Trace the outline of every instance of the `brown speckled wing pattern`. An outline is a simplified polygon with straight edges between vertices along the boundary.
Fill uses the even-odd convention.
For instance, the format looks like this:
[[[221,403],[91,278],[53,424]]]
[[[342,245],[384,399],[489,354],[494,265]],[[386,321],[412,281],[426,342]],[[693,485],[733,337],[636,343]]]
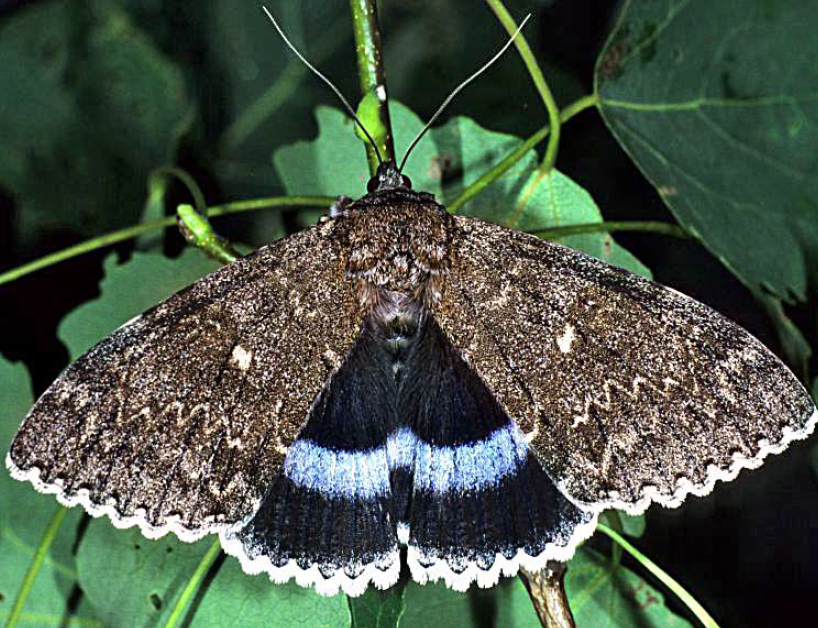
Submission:
[[[31,480],[40,490],[56,493],[66,505],[81,503],[93,514],[107,514],[121,526],[138,524],[147,535],[158,536],[170,530],[187,541],[245,519],[253,513],[307,415],[312,402],[355,341],[361,324],[352,284],[342,281],[343,265],[325,224],[271,245],[206,277],[116,331],[69,367],[32,408],[13,443],[8,463],[15,476]]]
[[[809,394],[786,367],[755,338],[708,307],[674,291],[570,249],[534,237],[469,218],[457,217],[452,267],[441,286],[443,296],[435,314],[441,326],[466,361],[473,366],[524,433],[545,469],[572,501],[595,512],[611,506],[641,513],[652,500],[668,506],[678,505],[687,493],[708,493],[717,479],[732,479],[740,469],[758,466],[767,454],[780,451],[792,440],[806,437],[815,426],[816,412]]]
[[[81,504],[93,515],[107,514],[120,527],[135,525],[152,538],[170,531],[189,541],[215,531],[248,573],[266,572],[277,583],[292,578],[325,594],[359,595],[371,584],[386,589],[400,577],[402,544],[406,563],[417,582],[442,579],[451,587],[493,586],[502,574],[541,570],[549,560],[568,560],[580,542],[594,532],[599,511],[612,507],[640,513],[652,501],[675,507],[689,493],[702,494],[813,431],[818,415],[808,394],[788,369],[750,334],[692,299],[575,251],[475,219],[452,216],[428,194],[375,185],[372,192],[312,228],[267,247],[208,276],[117,330],[69,367],[36,403],[14,439],[7,463],[12,474],[69,505]]]

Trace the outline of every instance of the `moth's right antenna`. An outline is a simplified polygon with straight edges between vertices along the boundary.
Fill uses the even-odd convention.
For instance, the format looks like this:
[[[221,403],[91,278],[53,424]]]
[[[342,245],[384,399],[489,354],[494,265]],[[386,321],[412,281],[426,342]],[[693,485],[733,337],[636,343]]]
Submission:
[[[460,92],[499,59],[512,43],[530,18],[532,14],[528,14],[522,21],[515,32],[501,49],[487,62],[474,73],[455,88],[443,102],[426,124],[422,130],[411,143],[400,164],[398,171],[402,172],[409,155],[421,139],[445,109]]]
[[[377,145],[375,141],[361,122],[351,105],[336,86],[304,57],[289,40],[269,10],[264,5],[262,8],[285,43],[296,56],[319,78],[332,90],[346,108],[349,114],[365,135],[373,147],[380,165],[383,160]]]

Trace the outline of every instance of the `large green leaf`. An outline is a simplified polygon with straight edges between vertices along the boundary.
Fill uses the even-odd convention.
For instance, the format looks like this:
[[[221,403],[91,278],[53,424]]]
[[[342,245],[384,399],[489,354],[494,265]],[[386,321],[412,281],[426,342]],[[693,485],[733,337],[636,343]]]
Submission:
[[[538,159],[533,149],[509,171],[466,205],[462,213],[526,231],[532,231],[559,226],[599,223],[602,217],[590,194],[559,171],[542,173],[537,169]],[[364,193],[369,176],[363,148],[353,132],[353,124],[346,115],[334,109],[319,107],[316,112],[319,129],[318,139],[308,142],[304,141],[275,151],[274,164],[289,194],[310,193],[358,197]],[[457,117],[431,132],[431,136],[419,144],[409,159],[405,170],[415,189],[435,193],[445,204],[521,143],[519,138],[485,129],[469,118]],[[646,275],[650,272],[606,233],[564,237],[561,242],[612,263]],[[392,100],[390,112],[397,150],[407,146],[422,128],[422,122],[405,106]]]
[[[145,196],[144,179],[149,170],[172,160],[180,136],[190,123],[192,111],[181,74],[151,43],[115,4],[102,0],[81,3],[63,0],[35,5],[3,23],[0,33],[0,134],[3,138],[3,149],[0,153],[0,185],[13,194],[17,204],[17,222],[20,238],[26,243],[41,235],[44,230],[69,227],[87,233],[95,233],[135,221]]]
[[[110,626],[162,626],[174,608],[182,591],[187,584],[215,537],[207,538],[193,544],[182,543],[171,535],[156,541],[147,540],[136,530],[118,531],[106,520],[96,520],[91,523],[80,547],[77,559],[80,582],[101,618]],[[346,599],[341,594],[328,598],[295,584],[275,585],[264,575],[250,576],[244,574],[237,560],[231,557],[215,562],[185,614],[189,628],[224,628],[238,625],[248,628],[270,628],[296,626],[323,628],[335,628],[349,625],[350,617]]]
[[[688,621],[670,611],[665,604],[664,595],[635,573],[620,565],[615,565],[607,558],[592,550],[583,548],[570,563],[565,582],[566,590],[578,626],[593,626],[597,628],[638,628],[692,628]]]
[[[659,192],[677,219],[756,293],[764,287],[780,297],[804,299],[809,281],[818,278],[818,129],[818,41],[814,34],[818,18],[818,4],[812,0],[773,2],[766,0],[628,0],[598,61],[595,77],[602,115],[615,136]]]
[[[44,533],[52,517],[60,506],[52,496],[38,494],[30,484],[12,480],[4,466],[0,469],[0,622],[5,622]],[[21,616],[21,626],[53,627],[82,625],[87,627],[102,626],[77,587],[76,567],[72,549],[81,512],[75,510],[64,519],[50,550],[37,575]],[[0,397],[2,404],[0,415],[0,455],[4,458],[16,429],[33,402],[29,378],[24,367],[0,359]]]
[[[102,297],[78,307],[62,320],[57,333],[68,347],[73,360],[85,351],[127,321],[196,280],[217,269],[220,265],[195,248],[186,248],[178,259],[172,260],[159,254],[135,252],[128,263],[119,265],[114,254],[105,259],[105,277],[101,283]]]

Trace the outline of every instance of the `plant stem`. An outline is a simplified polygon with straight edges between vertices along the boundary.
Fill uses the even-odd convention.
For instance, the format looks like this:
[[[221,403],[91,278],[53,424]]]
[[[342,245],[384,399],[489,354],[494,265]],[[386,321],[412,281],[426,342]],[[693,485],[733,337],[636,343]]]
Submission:
[[[196,569],[188,581],[166,622],[165,621],[164,628],[175,628],[179,621],[190,600],[193,596],[200,585],[211,565],[221,551],[221,547],[218,538],[212,544],[197,566]]]
[[[719,628],[717,623],[698,601],[674,579],[657,565],[633,546],[619,533],[603,524],[599,524],[597,529],[608,536],[625,550],[681,600],[687,607],[706,628]]]
[[[205,212],[207,207],[206,201],[200,187],[194,178],[184,170],[175,166],[164,166],[156,169],[151,173],[150,177],[159,176],[176,177],[188,190],[193,198],[197,210],[201,212]]]
[[[60,505],[50,521],[25,575],[21,588],[17,595],[8,618],[5,624],[5,628],[16,628],[22,613],[23,609],[33,586],[37,575],[62,522],[69,510]]]
[[[540,67],[524,35],[520,33],[516,38],[514,43],[546,108],[549,118],[550,134],[541,168],[545,172],[551,171],[555,163],[561,135],[561,117],[559,109]],[[501,0],[485,0],[508,33],[512,36],[517,29],[517,25]]]
[[[524,568],[520,569],[521,577],[528,591],[541,624],[545,628],[575,628],[575,623],[564,587],[564,578],[568,566],[564,563],[549,560],[544,569],[538,572],[530,572]]]
[[[693,237],[680,226],[669,223],[656,221],[611,221],[597,223],[569,225],[529,232],[543,239],[552,240],[574,235],[604,232],[627,231],[639,231],[686,239]]]
[[[395,161],[394,144],[389,114],[386,79],[381,46],[381,38],[377,12],[376,0],[350,0],[354,25],[355,43],[359,80],[362,98],[371,93],[377,104],[377,116],[385,132],[377,138],[382,158],[386,161]],[[379,164],[375,149],[367,144],[367,152],[370,174],[374,175]]]
[[[550,132],[550,125],[547,125],[526,140],[496,165],[490,169],[474,182],[466,188],[447,206],[450,213],[455,213],[467,202],[477,195],[516,164],[529,151],[542,141]],[[560,119],[563,124],[585,109],[598,105],[599,97],[596,93],[585,96],[566,106],[560,113]]]
[[[176,216],[146,222],[90,239],[9,270],[0,275],[0,284],[12,281],[36,271],[77,256],[134,238],[148,232],[176,225]],[[254,199],[223,204],[207,208],[206,215],[210,217],[268,208],[303,207],[329,207],[336,199],[332,197],[318,196],[284,196]]]
[[[298,59],[292,58],[284,69],[263,93],[236,117],[232,123],[225,129],[218,141],[219,151],[224,154],[235,150],[265,122],[296,90],[308,72],[308,68]],[[347,32],[345,22],[335,21],[316,41],[310,60],[316,65],[321,63],[339,46]]]
[[[216,233],[206,216],[198,212],[193,206],[186,204],[178,205],[177,211],[178,225],[183,236],[188,243],[201,249],[211,258],[223,264],[231,263],[242,256],[229,241]]]

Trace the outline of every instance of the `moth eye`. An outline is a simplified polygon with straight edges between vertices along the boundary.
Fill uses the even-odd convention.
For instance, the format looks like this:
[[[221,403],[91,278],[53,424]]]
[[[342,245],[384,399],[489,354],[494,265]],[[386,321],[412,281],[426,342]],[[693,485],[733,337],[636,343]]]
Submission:
[[[401,182],[404,187],[410,189],[412,188],[412,184],[410,179],[406,176],[405,175],[401,175]]]

